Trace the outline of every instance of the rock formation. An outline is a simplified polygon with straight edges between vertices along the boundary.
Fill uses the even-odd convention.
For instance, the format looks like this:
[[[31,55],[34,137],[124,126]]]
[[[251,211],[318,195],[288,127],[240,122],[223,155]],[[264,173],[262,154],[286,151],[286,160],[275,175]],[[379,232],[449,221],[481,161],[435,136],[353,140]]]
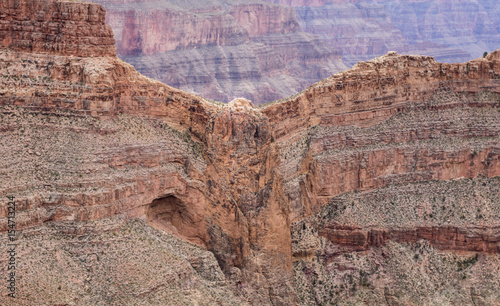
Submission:
[[[3,46],[13,50],[38,53],[55,52],[63,55],[94,56],[116,56],[115,42],[111,28],[105,24],[105,11],[102,7],[93,5],[89,3],[81,3],[77,6],[73,5],[70,1],[50,2],[35,0],[31,2],[7,0],[0,3],[2,23],[0,29],[0,38]]]
[[[211,102],[140,75],[134,68],[108,53],[83,31],[58,44],[48,35],[28,35],[30,48],[21,48],[15,39],[1,39],[0,60],[0,174],[0,226],[2,245],[6,245],[8,225],[6,195],[15,196],[20,263],[17,270],[19,299],[0,296],[1,303],[63,304],[138,303],[304,304],[373,302],[380,303],[497,303],[499,278],[500,102],[500,50],[465,64],[440,64],[430,57],[402,55],[392,52],[327,78],[295,96],[277,103],[256,107],[248,100],[239,97],[228,104]],[[40,22],[34,33],[53,25],[56,36],[65,37],[65,29],[78,21],[37,21],[33,9],[44,15],[84,16],[83,12],[103,12],[101,5],[59,0],[6,2],[4,11],[27,10],[25,24]],[[82,21],[81,27],[93,27],[92,35],[107,43],[113,38],[102,19]],[[8,29],[16,29],[18,21],[5,14],[0,21]],[[18,37],[14,32],[3,37]]]

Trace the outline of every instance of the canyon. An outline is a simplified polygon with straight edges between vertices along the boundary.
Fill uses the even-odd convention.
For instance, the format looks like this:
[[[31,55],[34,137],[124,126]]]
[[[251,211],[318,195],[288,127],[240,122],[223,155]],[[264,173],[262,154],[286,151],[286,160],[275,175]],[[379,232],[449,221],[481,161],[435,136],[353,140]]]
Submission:
[[[139,72],[177,88],[214,100],[228,102],[235,97],[245,97],[258,104],[285,98],[301,91],[311,84],[349,67],[360,61],[365,61],[393,51],[404,54],[419,54],[431,56],[441,62],[465,62],[497,49],[500,44],[500,5],[494,0],[472,0],[452,2],[445,0],[434,1],[322,0],[314,1],[294,0],[236,1],[218,0],[206,1],[140,0],[134,1],[112,0],[94,0],[93,2],[104,5],[108,12],[107,23],[114,29],[119,57],[134,66]]]
[[[1,288],[0,303],[9,305],[44,304],[232,304],[289,305],[374,303],[379,304],[497,304],[500,296],[500,50],[462,64],[438,63],[433,57],[389,53],[330,76],[291,97],[260,106],[240,97],[225,105],[174,88],[140,74],[134,67],[117,58],[112,29],[105,21],[102,5],[64,0],[10,0],[0,4],[0,154],[0,234],[3,247],[8,244],[8,195],[15,198],[19,266],[16,270],[18,295],[14,300]],[[138,45],[147,53],[169,45],[157,46],[146,38],[136,46],[128,45],[132,54]],[[0,258],[0,273],[7,275],[7,258]],[[247,32],[257,36],[269,30],[265,27]]]

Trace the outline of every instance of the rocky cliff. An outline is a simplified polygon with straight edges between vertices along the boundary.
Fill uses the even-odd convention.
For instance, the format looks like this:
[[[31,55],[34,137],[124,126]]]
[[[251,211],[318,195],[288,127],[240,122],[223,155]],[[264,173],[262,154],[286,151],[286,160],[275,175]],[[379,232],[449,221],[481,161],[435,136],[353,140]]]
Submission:
[[[66,53],[68,49],[52,47],[49,35],[32,35],[31,44],[47,46],[42,50],[21,49],[3,39],[0,52],[0,153],[1,193],[0,228],[3,245],[7,245],[8,215],[6,195],[15,196],[19,257],[18,274],[18,298],[13,300],[2,293],[1,303],[31,304],[166,303],[276,304],[281,305],[373,302],[382,303],[498,303],[499,258],[500,125],[500,51],[464,64],[442,64],[429,57],[390,53],[323,80],[299,94],[278,103],[257,107],[243,97],[228,104],[210,102],[140,75],[133,67],[110,54]],[[103,10],[98,4],[48,0],[39,3],[51,15],[63,6],[72,12]],[[87,43],[74,50],[92,50],[93,43],[82,30],[69,40]],[[6,10],[30,9],[29,0],[8,2]],[[93,33],[94,37],[112,37],[104,25]],[[2,24],[16,24],[14,19],[1,17]],[[55,24],[41,21],[40,28]],[[8,272],[3,258],[2,273]]]
[[[8,47],[12,50],[42,53],[49,52],[55,52],[66,55],[95,56],[111,56],[116,55],[115,42],[111,28],[105,24],[105,10],[101,7],[86,3],[75,6],[69,1],[62,2],[31,1],[33,2],[7,0],[0,3],[2,23],[0,27],[0,38],[3,46]]]
[[[341,61],[338,52],[330,48],[317,36],[301,31],[293,9],[258,1],[211,1],[207,2],[191,1],[180,3],[173,1],[151,1],[145,0],[123,3],[123,1],[95,0],[107,8],[108,14],[107,21],[115,31],[118,53],[121,58],[130,63],[140,72],[180,89],[201,95],[206,98],[227,102],[238,96],[243,96],[257,103],[262,103],[290,96],[311,84],[337,71],[347,68]]]
[[[378,56],[392,50],[409,54],[423,54],[432,56],[441,61],[448,62],[464,62],[480,56],[486,51],[491,51],[498,48],[500,38],[498,13],[499,7],[497,1],[488,0],[472,1],[398,1],[374,1],[370,0],[340,1],[313,1],[265,0],[271,3],[294,7],[301,29],[306,32],[320,35],[330,46],[342,53],[343,59],[347,65]]]

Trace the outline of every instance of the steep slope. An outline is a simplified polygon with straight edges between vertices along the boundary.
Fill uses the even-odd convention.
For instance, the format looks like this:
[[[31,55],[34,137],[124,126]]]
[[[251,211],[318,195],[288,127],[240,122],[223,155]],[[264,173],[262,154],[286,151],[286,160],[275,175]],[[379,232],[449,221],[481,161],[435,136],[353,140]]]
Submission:
[[[124,3],[116,0],[96,0],[92,1],[104,5],[108,12],[108,22],[115,31],[119,56],[145,74],[175,87],[213,99],[227,102],[238,96],[243,96],[252,100],[256,103],[262,103],[290,96],[311,84],[337,71],[347,68],[342,63],[337,52],[327,47],[317,36],[300,31],[293,9],[269,4],[259,0],[251,1],[187,1],[179,2],[167,0],[158,1],[144,0]]]
[[[292,304],[378,302],[416,304],[420,301],[434,302],[497,303],[499,244],[498,196],[500,169],[500,51],[464,64],[440,64],[430,57],[387,54],[330,77],[283,102],[255,108],[249,100],[237,99],[226,105],[211,103],[143,76],[110,53],[103,54],[83,30],[70,37],[79,48],[51,47],[51,36],[64,37],[64,30],[78,21],[94,28],[93,35],[107,41],[113,37],[102,18],[95,22],[83,12],[102,11],[100,5],[56,0],[7,2],[3,7],[2,24],[8,25],[2,37],[17,37],[14,28],[39,23],[24,44],[45,46],[33,51],[3,38],[0,53],[0,130],[1,176],[0,225],[2,245],[7,246],[9,225],[6,195],[15,196],[19,250],[18,299],[12,300],[2,291],[1,304],[55,303],[94,304],[153,303]],[[55,22],[39,20],[31,9],[49,16],[67,16]],[[36,274],[23,262],[36,262]],[[54,270],[65,274],[66,283]],[[42,35],[51,24],[50,35]],[[75,54],[65,50],[84,50]],[[28,20],[13,18],[24,15]]]
[[[235,296],[226,282],[224,276],[212,253],[148,226],[143,220],[128,220],[116,217],[94,222],[82,222],[52,223],[24,231],[19,237],[18,258],[27,264],[19,265],[16,270],[19,297],[15,299],[3,297],[1,299],[3,305],[51,305],[58,304],[81,305],[116,304],[159,305],[163,304],[188,305],[195,303],[202,305],[244,305],[245,303]]]

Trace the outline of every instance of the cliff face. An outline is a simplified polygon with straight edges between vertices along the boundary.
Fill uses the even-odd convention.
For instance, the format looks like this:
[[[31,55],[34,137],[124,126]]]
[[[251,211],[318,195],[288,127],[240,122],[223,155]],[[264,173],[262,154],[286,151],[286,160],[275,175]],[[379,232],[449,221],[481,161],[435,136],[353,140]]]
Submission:
[[[41,263],[34,274],[29,266],[18,266],[22,298],[14,302],[47,303],[132,303],[147,300],[157,303],[243,303],[284,305],[340,302],[415,303],[422,301],[493,303],[498,301],[499,234],[500,118],[500,51],[464,64],[442,64],[429,57],[388,54],[332,76],[285,101],[257,108],[247,99],[236,99],[227,105],[211,103],[143,76],[113,55],[66,54],[64,49],[50,48],[50,36],[40,36],[47,49],[28,52],[3,39],[0,51],[0,148],[2,173],[0,223],[2,241],[7,245],[7,194],[16,197],[20,258]],[[84,7],[101,10],[99,5],[67,2],[70,12]],[[8,4],[7,10],[29,4],[28,0]],[[66,1],[45,1],[47,7],[57,7]],[[104,26],[93,36],[102,37],[109,31]],[[37,285],[42,281],[51,285],[40,289]],[[6,17],[1,24],[17,22]],[[2,294],[2,303],[13,302]],[[60,274],[69,275],[62,285]]]
[[[80,3],[76,5],[67,1],[56,2],[36,1],[29,2],[8,0],[0,3],[2,23],[0,27],[0,38],[2,45],[16,51],[50,52],[55,52],[66,55],[95,56],[111,56],[116,55],[115,42],[111,28],[105,24],[105,10],[100,6],[87,3]]]
[[[171,1],[143,1],[124,4],[120,1],[93,1],[102,4],[108,9],[108,22],[114,30],[120,57],[137,68],[140,72],[173,86],[208,98],[227,102],[238,96],[243,96],[257,103],[262,103],[289,96],[301,90],[307,86],[335,72],[347,68],[342,63],[336,50],[327,47],[319,37],[300,31],[294,9],[262,2],[216,1],[178,4]]]
[[[239,4],[232,6],[230,11],[226,11],[221,7],[209,7],[205,9],[199,9],[196,13],[167,7],[163,10],[136,10],[118,11],[110,10],[109,20],[111,25],[117,29],[119,23],[123,23],[123,27],[117,32],[117,42],[119,55],[148,55],[175,50],[180,50],[209,45],[221,46],[238,44],[247,41],[252,37],[274,33],[285,34],[297,31],[298,25],[291,9],[268,5],[261,3],[247,4]],[[105,5],[110,5],[109,0]]]
[[[498,270],[498,255],[481,257],[475,254],[498,254],[499,239],[498,224],[499,127],[498,122],[498,50],[488,57],[463,64],[441,64],[428,57],[398,55],[391,53],[368,62],[360,62],[350,70],[340,73],[312,86],[297,97],[262,109],[274,124],[275,138],[279,144],[285,193],[290,203],[294,268],[294,274],[298,300],[306,304],[366,301],[366,296],[376,303],[434,303],[430,296],[442,290],[457,292],[457,298],[447,298],[437,293],[444,302],[467,301],[498,302],[499,297],[495,289],[497,281],[491,283],[481,277],[481,266],[489,265]],[[476,281],[457,284],[452,281],[460,277]],[[422,287],[424,283],[441,284],[434,288]]]
[[[423,54],[432,56],[441,61],[450,62],[463,62],[480,56],[483,52],[496,49],[499,43],[498,12],[499,6],[497,2],[489,0],[473,1],[346,1],[294,1],[268,0],[268,2],[294,7],[301,29],[307,32],[321,35],[328,44],[342,53],[344,62],[349,65],[384,54],[390,50],[412,54]]]

